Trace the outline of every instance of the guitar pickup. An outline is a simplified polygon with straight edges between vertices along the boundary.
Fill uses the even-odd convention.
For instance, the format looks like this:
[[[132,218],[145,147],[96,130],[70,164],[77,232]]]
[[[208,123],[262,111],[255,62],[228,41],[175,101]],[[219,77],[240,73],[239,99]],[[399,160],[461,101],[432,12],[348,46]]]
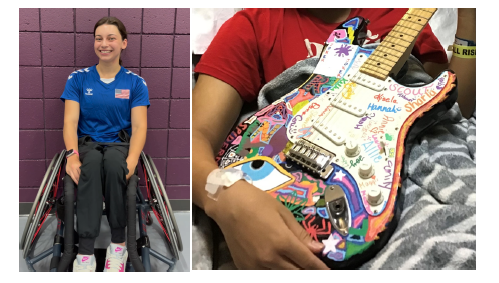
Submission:
[[[344,100],[338,99],[341,100],[337,102],[335,98],[330,104],[330,105],[346,112],[353,115],[358,117],[362,117],[366,112],[366,108],[354,105],[350,102],[348,102]]]
[[[313,128],[319,132],[328,139],[335,144],[339,146],[343,145],[344,144],[347,136],[335,130],[328,128],[328,125],[323,123],[318,123],[313,125]]]
[[[368,88],[378,92],[382,91],[384,88],[386,83],[385,81],[375,77],[360,72],[356,74],[351,78],[351,81]]]
[[[291,160],[299,164],[306,169],[316,174],[320,175],[320,178],[327,179],[335,167],[331,164],[336,155],[312,143],[302,139],[295,143],[291,149],[285,154],[286,158]]]

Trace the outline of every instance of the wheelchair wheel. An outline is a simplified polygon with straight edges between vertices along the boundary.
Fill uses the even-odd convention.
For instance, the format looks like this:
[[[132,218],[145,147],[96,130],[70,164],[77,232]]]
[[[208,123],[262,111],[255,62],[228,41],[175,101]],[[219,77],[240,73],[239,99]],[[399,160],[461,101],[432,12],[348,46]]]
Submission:
[[[165,193],[163,194],[157,184],[158,183],[162,184],[160,176],[150,156],[146,156],[142,151],[141,155],[143,162],[146,179],[146,186],[151,207],[166,236],[168,244],[174,256],[178,261],[179,257],[179,252],[181,251],[182,245],[179,241],[180,238],[177,231],[175,220]]]
[[[55,155],[51,162],[43,179],[34,203],[29,215],[21,240],[21,246],[23,249],[23,258],[25,258],[29,252],[34,241],[55,203],[57,194],[57,190],[59,183],[61,170],[62,168],[61,164],[65,155],[65,149],[60,153]]]
[[[154,173],[155,177],[158,182],[160,186],[160,191],[162,194],[164,203],[167,210],[167,212],[171,217],[171,219],[177,240],[178,247],[179,251],[183,251],[183,246],[180,235],[178,234],[179,230],[168,198],[162,181],[161,180],[159,173],[151,157],[148,155],[149,160]]]

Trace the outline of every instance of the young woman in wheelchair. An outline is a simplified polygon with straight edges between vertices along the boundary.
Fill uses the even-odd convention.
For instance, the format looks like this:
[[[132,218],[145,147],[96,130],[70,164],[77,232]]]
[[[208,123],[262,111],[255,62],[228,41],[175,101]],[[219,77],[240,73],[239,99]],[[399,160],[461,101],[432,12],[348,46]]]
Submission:
[[[77,185],[77,231],[79,238],[78,254],[73,266],[73,272],[94,272],[96,268],[96,260],[94,254],[94,243],[99,234],[103,208],[102,204],[104,196],[106,213],[111,230],[111,242],[107,250],[104,272],[124,272],[128,255],[125,244],[126,212],[126,186],[129,179],[134,173],[146,139],[147,125],[147,109],[149,105],[148,89],[145,80],[122,66],[121,53],[127,46],[127,32],[122,22],[114,17],[103,17],[94,26],[94,50],[99,60],[98,64],[69,74],[61,99],[65,104],[63,136],[67,152],[66,172]]]

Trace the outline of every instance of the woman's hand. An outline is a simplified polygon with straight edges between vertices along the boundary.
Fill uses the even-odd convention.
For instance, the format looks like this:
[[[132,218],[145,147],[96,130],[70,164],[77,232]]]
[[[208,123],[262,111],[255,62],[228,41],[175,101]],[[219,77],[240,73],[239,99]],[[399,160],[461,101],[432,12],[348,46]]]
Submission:
[[[135,161],[135,162],[127,158],[126,160],[127,166],[129,173],[127,174],[126,178],[127,182],[133,174],[134,174],[136,166],[138,161]]]
[[[67,158],[66,168],[66,172],[72,179],[75,183],[77,186],[78,184],[78,183],[81,171],[80,168],[82,164],[81,163],[79,159],[79,156],[75,154]]]
[[[291,212],[283,205],[267,193],[244,181],[238,181],[231,187],[220,192],[217,201],[212,201],[206,208],[206,213],[218,223],[224,235],[235,264],[240,269],[329,269],[314,253],[322,252],[324,245],[314,241],[295,219]]]

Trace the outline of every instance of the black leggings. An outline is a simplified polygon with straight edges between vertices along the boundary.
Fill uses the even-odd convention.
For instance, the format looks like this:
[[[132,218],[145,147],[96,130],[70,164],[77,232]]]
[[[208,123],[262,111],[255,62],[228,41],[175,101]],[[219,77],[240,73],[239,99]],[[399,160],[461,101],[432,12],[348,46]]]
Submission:
[[[99,236],[102,213],[102,203],[104,195],[107,218],[111,229],[111,242],[116,243],[124,243],[126,238],[125,231],[127,221],[126,212],[126,176],[129,172],[127,166],[126,159],[128,155],[128,146],[102,146],[96,143],[91,142],[90,137],[83,137],[79,139],[79,150],[81,165],[81,171],[77,191],[77,230],[79,237],[79,254],[90,255],[94,254],[94,249],[95,239]]]

